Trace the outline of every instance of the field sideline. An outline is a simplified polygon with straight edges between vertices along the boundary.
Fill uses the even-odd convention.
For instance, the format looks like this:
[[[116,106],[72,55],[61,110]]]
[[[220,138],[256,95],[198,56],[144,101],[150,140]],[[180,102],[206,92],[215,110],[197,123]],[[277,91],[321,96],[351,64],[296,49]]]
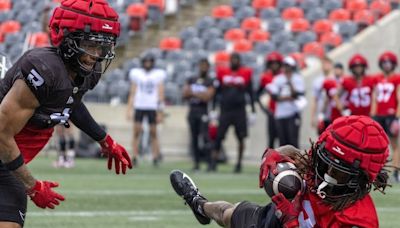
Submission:
[[[183,205],[183,201],[178,198],[170,186],[169,179],[169,174],[172,169],[178,168],[186,171],[190,170],[191,164],[187,162],[179,162],[163,163],[159,168],[155,169],[147,162],[141,163],[139,167],[130,171],[128,175],[117,176],[106,169],[106,160],[78,160],[75,169],[55,169],[51,167],[52,158],[40,157],[32,162],[29,166],[38,179],[56,181],[60,183],[59,192],[63,194],[67,200],[54,210],[44,210],[37,208],[29,201],[25,228],[69,228],[73,227],[78,228],[160,228],[219,227],[214,223],[208,226],[201,226],[194,218],[189,208]],[[191,175],[204,195],[210,200],[223,200],[234,202],[245,200],[253,201],[265,205],[269,200],[263,190],[258,188],[258,166],[245,166],[243,175],[232,175],[233,166],[220,166],[220,172],[216,174],[210,174],[203,172]],[[378,209],[381,227],[399,227],[400,219],[398,215],[400,211],[400,185],[395,184],[393,188],[389,189],[384,197],[381,193],[373,193],[375,203]]]

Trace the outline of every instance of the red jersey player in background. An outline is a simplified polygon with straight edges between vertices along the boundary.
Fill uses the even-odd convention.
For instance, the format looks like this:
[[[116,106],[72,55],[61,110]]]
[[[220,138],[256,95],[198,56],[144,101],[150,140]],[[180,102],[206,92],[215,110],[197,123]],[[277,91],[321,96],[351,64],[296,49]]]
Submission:
[[[383,71],[376,76],[376,84],[372,96],[371,115],[383,128],[389,137],[393,152],[392,157],[394,166],[399,167],[400,165],[400,157],[398,149],[399,120],[400,114],[399,106],[400,94],[399,84],[400,82],[400,76],[394,73],[397,66],[397,58],[395,54],[391,52],[384,52],[379,58],[379,67]],[[393,173],[396,182],[400,181],[397,168]]]
[[[322,85],[322,91],[325,95],[325,101],[323,102],[325,106],[327,116],[325,116],[324,120],[319,122],[318,127],[318,133],[320,134],[336,119],[342,116],[341,111],[344,108],[342,107],[343,101],[337,95],[341,87],[342,80],[343,80],[341,72],[343,69],[341,64],[335,64],[334,73],[325,79]]]
[[[266,56],[265,67],[265,71],[262,75],[260,80],[260,84],[259,88],[257,92],[257,100],[261,108],[267,116],[267,126],[268,144],[270,148],[274,148],[275,141],[278,139],[277,130],[275,125],[275,121],[274,114],[276,102],[267,95],[269,99],[266,99],[266,102],[262,100],[261,96],[265,95],[266,90],[266,86],[271,83],[274,77],[275,76],[281,73],[281,69],[283,57],[279,52],[272,52]]]
[[[219,122],[214,149],[212,152],[208,170],[213,171],[217,171],[217,160],[221,147],[222,142],[227,132],[228,129],[232,124],[235,128],[235,132],[238,142],[238,157],[234,172],[239,174],[242,170],[242,163],[243,153],[245,149],[245,141],[244,141],[248,134],[247,120],[251,125],[255,120],[255,112],[254,99],[252,85],[252,70],[249,68],[242,65],[240,53],[233,53],[230,58],[230,67],[217,67],[217,79],[218,85],[215,96],[220,106],[220,114],[218,122]],[[247,96],[249,97],[252,112],[249,116],[246,112]]]
[[[340,97],[342,93],[345,97],[344,105],[342,108],[346,107],[351,113],[345,113],[345,115],[362,115],[369,116],[371,108],[371,96],[373,88],[375,82],[373,77],[366,75],[366,71],[368,67],[368,63],[365,57],[359,54],[355,54],[349,61],[348,67],[352,74],[352,76],[348,77],[344,77],[342,83],[342,89],[339,93]]]
[[[108,157],[108,168],[111,169],[114,163],[117,175],[121,169],[124,174],[127,168],[132,168],[130,157],[126,150],[112,139],[99,125],[93,118],[82,101],[83,94],[94,88],[115,56],[114,49],[120,30],[120,25],[117,14],[105,1],[99,0],[86,1],[82,0],[61,1],[61,6],[56,8],[50,21],[50,37],[53,47],[37,48],[25,52],[7,72],[0,82],[0,216],[0,227],[5,228],[23,227],[28,195],[35,205],[41,208],[54,208],[65,198],[52,189],[59,185],[54,182],[37,180],[30,171],[27,165],[44,147],[52,135],[54,126],[59,124],[69,127],[69,121],[99,143],[103,151]]]

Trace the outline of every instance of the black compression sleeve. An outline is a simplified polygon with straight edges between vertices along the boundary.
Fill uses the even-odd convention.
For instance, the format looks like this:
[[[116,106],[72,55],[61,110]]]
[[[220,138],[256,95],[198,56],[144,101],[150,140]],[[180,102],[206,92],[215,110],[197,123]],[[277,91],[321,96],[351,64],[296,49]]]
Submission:
[[[252,82],[251,80],[250,82],[247,89],[249,91],[247,91],[249,95],[250,99],[251,108],[253,113],[255,113],[255,108],[254,101],[255,103],[254,94]]]
[[[81,130],[87,134],[93,139],[96,141],[100,141],[104,139],[105,138],[107,134],[104,130],[93,118],[87,109],[85,105],[81,102],[75,106],[73,111],[71,115],[71,119],[74,124],[75,125]]]

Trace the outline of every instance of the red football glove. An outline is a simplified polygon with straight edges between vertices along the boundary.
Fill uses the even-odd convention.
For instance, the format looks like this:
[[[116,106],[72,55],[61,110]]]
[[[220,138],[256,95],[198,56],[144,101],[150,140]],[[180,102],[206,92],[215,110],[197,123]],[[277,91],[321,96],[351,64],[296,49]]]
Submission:
[[[259,182],[259,186],[261,189],[264,185],[265,180],[267,179],[270,171],[272,171],[276,176],[277,172],[276,167],[277,163],[286,162],[290,162],[295,163],[292,159],[285,155],[280,154],[280,153],[273,149],[267,149],[264,153],[263,157],[262,158],[262,162],[260,168]]]
[[[120,145],[113,140],[108,134],[105,139],[101,142],[100,143],[102,149],[102,153],[106,154],[108,157],[108,169],[111,170],[112,168],[113,159],[114,159],[115,167],[116,174],[119,174],[122,167],[122,173],[125,174],[126,172],[126,168],[132,169],[132,162],[128,153],[125,148]]]
[[[278,194],[272,197],[272,200],[276,206],[276,215],[280,220],[283,225],[284,228],[292,228],[299,227],[298,218],[299,215],[302,209],[302,193],[299,191],[296,196],[291,202],[281,193]]]
[[[55,205],[59,205],[60,201],[64,201],[65,199],[63,196],[57,193],[50,188],[53,188],[58,187],[58,183],[54,182],[44,181],[36,181],[35,186],[31,189],[27,191],[27,193],[35,204],[37,206],[44,209],[47,207],[51,209],[54,209]]]

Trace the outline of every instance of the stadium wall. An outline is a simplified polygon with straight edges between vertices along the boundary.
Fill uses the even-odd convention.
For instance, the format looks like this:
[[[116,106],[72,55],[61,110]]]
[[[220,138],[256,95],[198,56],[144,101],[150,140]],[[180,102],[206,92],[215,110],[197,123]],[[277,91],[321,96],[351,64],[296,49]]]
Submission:
[[[377,60],[378,56],[385,50],[390,50],[400,55],[400,42],[398,42],[400,35],[400,12],[396,10],[378,22],[374,25],[369,27],[349,41],[327,54],[335,61],[342,62],[346,67],[349,57],[356,53],[360,53],[366,56],[369,62],[369,73],[378,72]],[[168,116],[160,128],[161,149],[167,158],[186,158],[188,155],[189,143],[189,132],[186,119],[187,107],[181,106],[168,106],[166,110]],[[132,122],[126,121],[126,105],[121,105],[111,106],[108,104],[89,103],[88,107],[95,118],[100,122],[106,124],[111,134],[119,141],[131,151]],[[255,126],[251,127],[249,132],[250,136],[247,141],[245,157],[247,161],[258,161],[264,150],[266,145],[266,135],[265,131],[266,127],[265,115],[259,111],[257,113],[257,122]],[[308,68],[302,72],[305,77],[308,94],[307,95],[309,101],[311,94],[312,80],[320,74],[320,65],[318,59],[309,59],[307,62]],[[303,120],[301,132],[301,147],[306,148],[309,144],[309,138],[315,139],[315,134],[314,130],[310,128],[310,114],[307,107],[303,114]],[[224,144],[232,161],[236,159],[236,155],[237,145],[231,128]]]

